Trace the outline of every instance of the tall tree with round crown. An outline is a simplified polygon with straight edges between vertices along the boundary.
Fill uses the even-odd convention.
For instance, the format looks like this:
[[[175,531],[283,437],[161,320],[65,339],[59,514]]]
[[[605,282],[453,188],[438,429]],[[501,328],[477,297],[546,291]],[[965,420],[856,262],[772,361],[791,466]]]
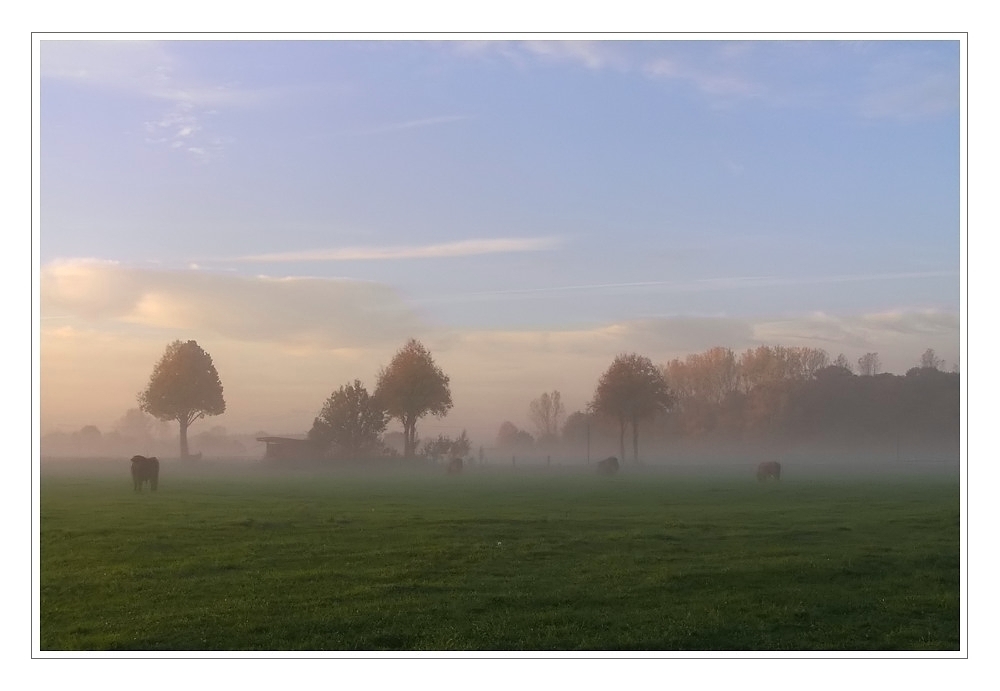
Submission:
[[[404,458],[411,458],[416,454],[416,424],[419,419],[429,413],[438,417],[444,416],[453,405],[449,385],[449,378],[435,363],[429,351],[417,339],[410,339],[396,354],[388,367],[382,369],[379,375],[375,398],[391,418],[399,419],[404,429]]]
[[[214,416],[224,413],[226,408],[221,380],[210,355],[193,340],[184,342],[177,340],[168,345],[164,354],[154,369],[147,386],[137,397],[140,410],[164,421],[177,420],[180,430],[180,455],[182,459],[189,458],[187,433],[188,427],[195,421],[207,415]]]

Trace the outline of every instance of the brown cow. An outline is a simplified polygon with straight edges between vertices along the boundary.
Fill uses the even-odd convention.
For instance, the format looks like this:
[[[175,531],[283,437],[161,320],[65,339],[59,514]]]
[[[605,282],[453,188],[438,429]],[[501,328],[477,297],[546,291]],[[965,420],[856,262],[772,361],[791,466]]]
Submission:
[[[612,456],[604,459],[597,463],[597,470],[599,474],[606,475],[613,475],[619,471],[619,463],[616,457]]]
[[[762,482],[769,479],[780,480],[781,467],[780,463],[773,461],[759,463],[757,471],[757,479]]]
[[[448,463],[447,468],[447,474],[460,474],[463,469],[463,460],[460,458],[454,458]]]
[[[141,492],[143,483],[148,482],[151,491],[156,491],[158,485],[159,463],[157,457],[146,457],[139,455],[134,455],[131,460],[131,471],[134,487],[134,491]]]

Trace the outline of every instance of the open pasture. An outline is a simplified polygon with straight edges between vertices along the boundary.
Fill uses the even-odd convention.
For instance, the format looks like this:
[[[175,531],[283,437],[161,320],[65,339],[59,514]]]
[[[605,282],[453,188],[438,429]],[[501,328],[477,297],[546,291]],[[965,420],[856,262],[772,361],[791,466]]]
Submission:
[[[165,465],[157,493],[134,494],[126,465],[119,474],[42,473],[40,496],[40,644],[42,650],[173,651],[209,650],[288,651],[418,650],[547,651],[957,651],[960,643],[960,504],[955,478],[793,479],[758,484],[754,478],[704,478],[627,470],[610,478],[583,471],[362,476],[357,474],[182,473]]]

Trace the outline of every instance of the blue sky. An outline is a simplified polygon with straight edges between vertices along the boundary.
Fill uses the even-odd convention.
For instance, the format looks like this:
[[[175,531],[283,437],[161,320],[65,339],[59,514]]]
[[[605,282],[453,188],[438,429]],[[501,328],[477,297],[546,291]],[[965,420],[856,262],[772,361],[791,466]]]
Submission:
[[[714,346],[807,345],[855,358],[878,351],[887,370],[902,373],[930,346],[951,366],[959,358],[960,264],[960,46],[958,41],[190,41],[42,41],[40,71],[42,429],[108,423],[129,408],[168,341],[195,338],[216,358],[231,404],[221,423],[235,430],[305,431],[328,393],[357,376],[372,388],[377,370],[409,336],[421,338],[451,375],[457,404],[448,424],[492,434],[505,418],[523,426],[530,399],[558,387],[571,409],[583,407],[599,376],[618,352],[637,351],[660,363]],[[98,377],[115,380],[105,411],[79,403]]]

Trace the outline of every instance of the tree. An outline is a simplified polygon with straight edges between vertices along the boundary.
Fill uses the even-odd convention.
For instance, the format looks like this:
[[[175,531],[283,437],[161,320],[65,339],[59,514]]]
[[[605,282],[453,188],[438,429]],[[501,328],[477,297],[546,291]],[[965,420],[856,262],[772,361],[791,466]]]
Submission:
[[[496,440],[496,446],[501,449],[513,451],[529,451],[533,446],[535,441],[531,434],[523,430],[518,429],[511,421],[506,421],[500,426]]]
[[[543,393],[539,398],[532,401],[529,405],[529,418],[536,430],[539,443],[547,443],[557,440],[560,428],[559,420],[566,412],[561,401],[561,396],[559,390],[555,390],[550,393]]]
[[[853,368],[851,364],[844,354],[840,353],[833,363],[833,366],[842,368],[848,371],[853,373]]]
[[[136,440],[137,442],[147,443],[151,441],[154,422],[152,418],[137,408],[130,408],[126,412],[115,425],[115,430],[124,437]]]
[[[569,443],[577,443],[586,442],[589,428],[591,423],[591,415],[582,411],[576,411],[568,416],[563,426],[562,433],[562,441]]]
[[[790,377],[791,364],[788,350],[780,346],[760,346],[754,349],[748,349],[740,357],[738,363],[742,393],[750,393],[754,387],[767,383],[779,381]]]
[[[167,346],[165,353],[155,367],[147,387],[137,395],[139,409],[163,421],[177,420],[180,430],[180,456],[185,459],[189,457],[187,433],[188,427],[195,421],[207,415],[214,416],[225,412],[226,406],[223,396],[223,386],[211,357],[193,340],[185,342],[177,340]]]
[[[803,375],[808,379],[814,378],[817,371],[824,368],[829,365],[829,355],[825,350],[812,348],[807,348],[803,347],[798,349],[799,357],[801,363]]]
[[[817,371],[827,366],[829,362],[829,357],[825,350],[801,347],[760,346],[755,349],[749,349],[742,354],[739,360],[739,370],[743,393],[749,393],[756,385],[792,380],[812,379]]]
[[[945,365],[945,361],[937,356],[935,350],[929,347],[922,355],[920,359],[920,368],[942,369]]]
[[[100,453],[104,438],[99,429],[94,425],[86,425],[78,432],[73,435],[77,447],[83,454],[95,454]]]
[[[873,376],[878,375],[881,371],[881,362],[877,352],[869,352],[858,359],[858,373],[864,376]]]
[[[353,384],[343,385],[328,398],[308,434],[309,439],[325,446],[333,446],[336,457],[353,459],[366,458],[377,455],[380,449],[380,437],[388,423],[388,415],[375,398],[371,396],[359,380],[355,379]]]
[[[714,347],[703,353],[688,355],[684,360],[676,359],[670,360],[661,370],[669,388],[674,397],[674,415],[669,426],[686,435],[701,436],[717,433],[724,422],[723,410],[731,406],[735,398],[741,396],[741,372],[740,365],[734,352],[730,348]]]
[[[449,386],[449,379],[435,363],[429,351],[416,339],[410,339],[395,355],[389,366],[380,371],[375,397],[392,418],[399,419],[404,429],[404,458],[413,458],[416,446],[416,424],[419,419],[429,413],[441,418],[453,406]]]
[[[439,435],[436,440],[429,441],[424,443],[421,448],[421,454],[432,460],[437,461],[444,459],[464,458],[469,452],[471,448],[471,443],[468,438],[466,430],[463,429],[462,433],[458,438],[454,440],[447,436],[443,435]]]
[[[638,461],[638,421],[666,410],[673,404],[674,398],[667,385],[662,373],[649,358],[633,353],[618,355],[599,381],[594,399],[590,405],[594,412],[616,418],[619,423],[619,442],[621,457],[624,462],[624,437],[626,425],[631,423],[633,432],[633,458]]]

